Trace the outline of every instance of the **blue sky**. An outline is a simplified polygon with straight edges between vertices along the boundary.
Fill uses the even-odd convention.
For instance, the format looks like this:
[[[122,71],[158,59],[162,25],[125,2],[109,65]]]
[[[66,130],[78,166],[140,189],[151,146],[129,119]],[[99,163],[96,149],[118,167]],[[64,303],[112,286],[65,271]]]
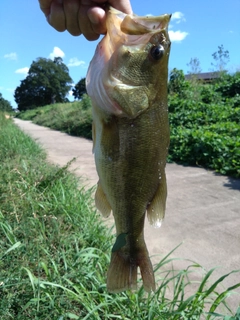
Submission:
[[[88,42],[83,36],[75,37],[66,32],[60,33],[48,25],[39,7],[37,0],[0,0],[0,7],[0,91],[5,99],[9,100],[13,107],[17,107],[13,95],[16,88],[25,77],[32,61],[39,57],[50,58],[54,56],[61,56],[69,71],[74,83],[85,77],[89,63],[93,55],[98,41]],[[170,0],[166,1],[154,0],[132,0],[133,11],[138,15],[172,13],[173,15],[169,30],[172,45],[169,66],[170,70],[174,68],[182,69],[186,74],[189,69],[187,65],[191,58],[197,57],[200,61],[201,72],[207,72],[211,70],[212,54],[217,51],[219,45],[223,44],[224,48],[229,51],[230,59],[227,68],[232,72],[240,69],[240,0],[195,0]]]

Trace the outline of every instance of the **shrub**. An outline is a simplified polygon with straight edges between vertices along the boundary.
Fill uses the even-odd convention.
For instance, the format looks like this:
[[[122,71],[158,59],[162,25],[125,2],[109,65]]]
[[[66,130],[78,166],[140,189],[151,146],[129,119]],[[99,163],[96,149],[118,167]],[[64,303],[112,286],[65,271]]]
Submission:
[[[25,112],[21,112],[17,117],[18,117],[24,120],[32,120],[35,124],[41,125],[70,134],[71,135],[84,137],[91,140],[92,135],[91,131],[92,127],[91,102],[89,96],[84,93],[82,100],[71,103],[60,103],[37,108],[33,110],[29,110]]]
[[[239,89],[239,72],[232,76],[223,74],[222,78],[215,83],[211,84],[198,83],[197,81],[189,82],[184,79],[184,74],[179,70],[173,69],[170,76],[169,91],[169,119],[171,131],[171,139],[169,155],[169,161],[173,161],[190,165],[198,165],[215,170],[223,174],[231,175],[240,177],[239,150],[240,136],[239,132],[240,118],[240,93],[236,93]],[[23,119],[28,119],[38,124],[42,125],[74,135],[91,139],[91,129],[92,125],[91,104],[90,98],[84,93],[82,100],[78,102],[51,105],[20,113],[19,117]]]

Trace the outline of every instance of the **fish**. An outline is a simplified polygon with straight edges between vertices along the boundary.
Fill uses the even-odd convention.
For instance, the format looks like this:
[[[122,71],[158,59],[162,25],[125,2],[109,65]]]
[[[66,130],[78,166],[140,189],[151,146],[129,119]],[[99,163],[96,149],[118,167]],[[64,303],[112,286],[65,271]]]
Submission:
[[[95,205],[105,218],[112,213],[114,218],[116,230],[116,241],[112,248],[110,265],[107,274],[107,292],[117,293],[128,289],[133,290],[137,289],[138,267],[141,274],[144,289],[148,292],[155,291],[156,287],[153,269],[144,238],[144,223],[146,214],[153,227],[160,227],[165,214],[167,191],[165,169],[169,146],[169,128],[167,95],[168,63],[171,44],[167,30],[171,15],[167,14],[156,16],[138,16],[134,14],[127,14],[110,7],[106,19],[107,33],[98,44],[94,55],[90,63],[86,78],[86,86],[87,92],[91,99],[93,122],[92,126],[93,150],[96,167],[99,178],[95,195]]]

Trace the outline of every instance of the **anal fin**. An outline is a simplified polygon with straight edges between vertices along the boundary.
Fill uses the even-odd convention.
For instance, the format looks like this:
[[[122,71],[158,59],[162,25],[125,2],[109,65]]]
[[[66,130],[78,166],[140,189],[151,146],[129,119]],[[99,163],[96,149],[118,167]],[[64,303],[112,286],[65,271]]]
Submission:
[[[153,199],[147,208],[147,216],[150,223],[152,225],[157,228],[161,226],[162,221],[165,215],[166,202],[167,194],[167,189],[165,172],[163,172],[159,181],[159,185]]]
[[[95,202],[97,209],[101,212],[104,217],[108,217],[110,214],[112,209],[110,205],[102,188],[100,181],[99,180],[97,187],[97,189],[95,195]]]

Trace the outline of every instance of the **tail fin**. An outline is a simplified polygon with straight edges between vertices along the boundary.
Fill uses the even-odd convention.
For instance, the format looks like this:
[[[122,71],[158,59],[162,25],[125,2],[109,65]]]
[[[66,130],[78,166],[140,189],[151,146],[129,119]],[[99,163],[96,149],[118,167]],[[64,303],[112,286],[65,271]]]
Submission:
[[[117,251],[112,252],[111,260],[110,265],[108,272],[107,279],[107,288],[109,292],[115,293],[123,291],[130,289],[134,290],[137,289],[137,269],[139,265],[142,277],[144,289],[148,292],[155,291],[155,280],[152,266],[145,243],[144,242],[145,248],[138,253],[132,257],[125,250],[125,252],[121,249]]]

